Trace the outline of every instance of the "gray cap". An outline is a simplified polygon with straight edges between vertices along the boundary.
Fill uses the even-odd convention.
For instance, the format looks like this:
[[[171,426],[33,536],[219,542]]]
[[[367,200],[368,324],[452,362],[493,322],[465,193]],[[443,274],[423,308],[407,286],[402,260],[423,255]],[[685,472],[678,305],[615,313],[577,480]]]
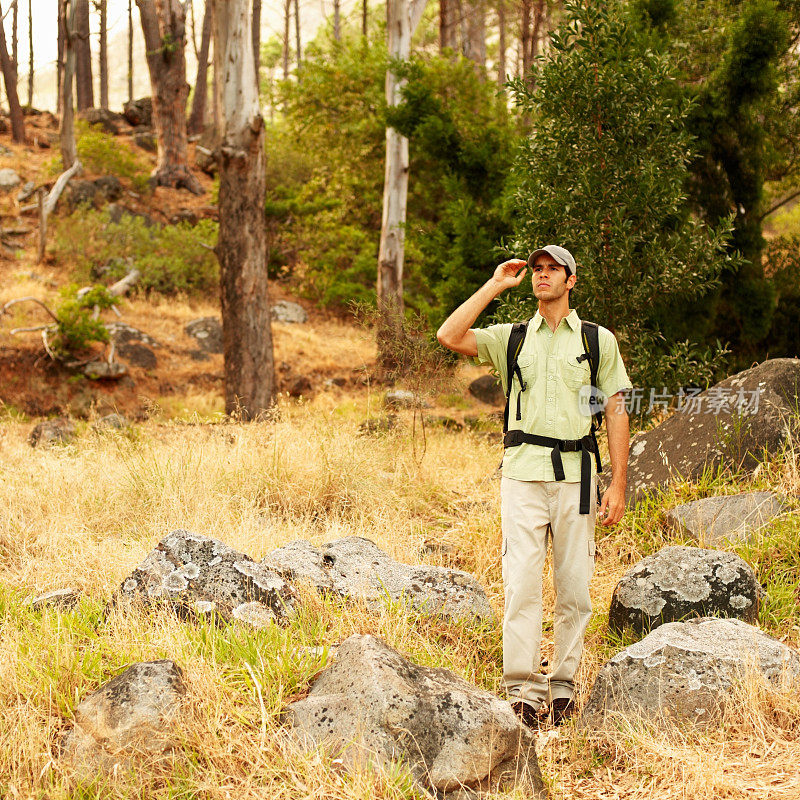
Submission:
[[[547,245],[542,248],[536,250],[528,257],[527,264],[529,268],[532,268],[537,257],[544,254],[548,254],[558,263],[566,267],[570,274],[576,274],[576,263],[574,258],[570,252],[565,248],[557,245]]]

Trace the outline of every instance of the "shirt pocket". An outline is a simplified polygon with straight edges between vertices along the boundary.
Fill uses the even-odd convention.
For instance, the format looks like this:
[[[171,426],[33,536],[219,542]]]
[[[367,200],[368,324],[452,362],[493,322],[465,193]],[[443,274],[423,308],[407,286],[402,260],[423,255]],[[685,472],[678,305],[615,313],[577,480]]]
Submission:
[[[519,356],[517,362],[524,380],[526,384],[530,385],[536,379],[537,357],[535,353],[526,353]]]
[[[566,357],[562,373],[562,377],[563,381],[568,388],[572,390],[579,390],[582,386],[590,384],[591,378],[591,373],[588,358],[578,361],[583,354],[576,356],[570,356]]]

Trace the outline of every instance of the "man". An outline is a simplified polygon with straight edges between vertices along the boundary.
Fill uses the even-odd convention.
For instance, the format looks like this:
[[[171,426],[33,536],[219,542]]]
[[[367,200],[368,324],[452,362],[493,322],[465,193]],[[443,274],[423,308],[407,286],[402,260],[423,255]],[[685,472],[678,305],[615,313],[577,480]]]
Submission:
[[[574,712],[574,681],[591,612],[589,585],[594,566],[594,528],[597,514],[605,526],[618,524],[625,510],[629,428],[623,392],[631,387],[614,335],[604,327],[598,329],[600,357],[596,387],[608,398],[605,406],[612,479],[597,509],[597,477],[588,454],[580,451],[590,449],[591,412],[581,405],[591,382],[591,370],[585,354],[578,314],[569,308],[569,292],[577,282],[575,259],[564,247],[549,245],[532,253],[527,262],[516,258],[499,265],[490,280],[449,316],[437,332],[438,341],[447,348],[493,366],[505,384],[513,378],[509,402],[509,430],[518,432],[507,439],[501,478],[502,560],[505,601],[503,628],[503,684],[515,710],[527,725],[535,726],[549,718],[558,725]],[[470,328],[484,308],[508,288],[519,286],[527,271],[531,267],[533,290],[539,309],[530,321],[517,361],[522,381],[507,375],[506,351],[512,324],[493,325],[483,329]],[[549,530],[551,539],[556,597],[554,620],[555,653],[549,673],[540,673],[540,649],[542,633],[542,574]],[[564,451],[555,440],[572,440],[573,452]],[[547,441],[545,445],[522,441],[517,447],[508,444],[524,438]],[[583,514],[580,509],[582,467],[585,479]]]

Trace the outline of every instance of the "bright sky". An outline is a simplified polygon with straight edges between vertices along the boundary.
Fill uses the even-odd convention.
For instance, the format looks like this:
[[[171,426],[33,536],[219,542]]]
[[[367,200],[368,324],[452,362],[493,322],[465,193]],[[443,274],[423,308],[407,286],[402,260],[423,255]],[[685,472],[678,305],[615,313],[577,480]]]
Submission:
[[[26,102],[29,59],[28,36],[28,2],[32,2],[34,41],[35,103],[39,108],[52,107],[55,100],[55,64],[57,53],[57,0],[16,0],[19,4],[18,27],[18,57],[21,101]],[[126,42],[128,0],[107,0],[110,53],[110,73],[120,75],[126,71],[127,51],[113,45],[115,38],[122,43]],[[299,0],[302,38],[305,42],[313,35],[319,23],[333,12],[333,0]],[[283,35],[283,0],[262,0],[262,42],[276,34]],[[137,61],[134,67],[137,87],[135,94],[148,93],[144,61]],[[100,18],[90,0],[93,55],[95,59],[92,70],[96,73],[97,32]],[[4,21],[9,51],[11,48],[11,0],[0,0],[0,6],[6,15]],[[204,0],[194,0],[198,34],[202,19]],[[343,0],[342,9],[345,14],[356,5],[360,8],[360,0]],[[141,38],[138,11],[134,1],[133,14],[136,37]],[[111,107],[122,104],[118,97],[115,101],[115,83],[112,79],[111,94]],[[194,72],[193,62],[190,66],[190,83]]]

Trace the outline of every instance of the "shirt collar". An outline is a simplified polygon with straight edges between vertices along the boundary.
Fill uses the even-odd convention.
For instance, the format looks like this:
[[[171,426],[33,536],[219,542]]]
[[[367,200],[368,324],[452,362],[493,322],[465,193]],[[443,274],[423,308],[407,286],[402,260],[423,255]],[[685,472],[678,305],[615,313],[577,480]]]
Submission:
[[[568,315],[564,318],[573,331],[577,331],[580,326],[580,322],[576,310],[572,309]],[[538,331],[542,323],[545,322],[544,318],[538,310],[537,310],[533,318],[533,325],[534,331]]]

